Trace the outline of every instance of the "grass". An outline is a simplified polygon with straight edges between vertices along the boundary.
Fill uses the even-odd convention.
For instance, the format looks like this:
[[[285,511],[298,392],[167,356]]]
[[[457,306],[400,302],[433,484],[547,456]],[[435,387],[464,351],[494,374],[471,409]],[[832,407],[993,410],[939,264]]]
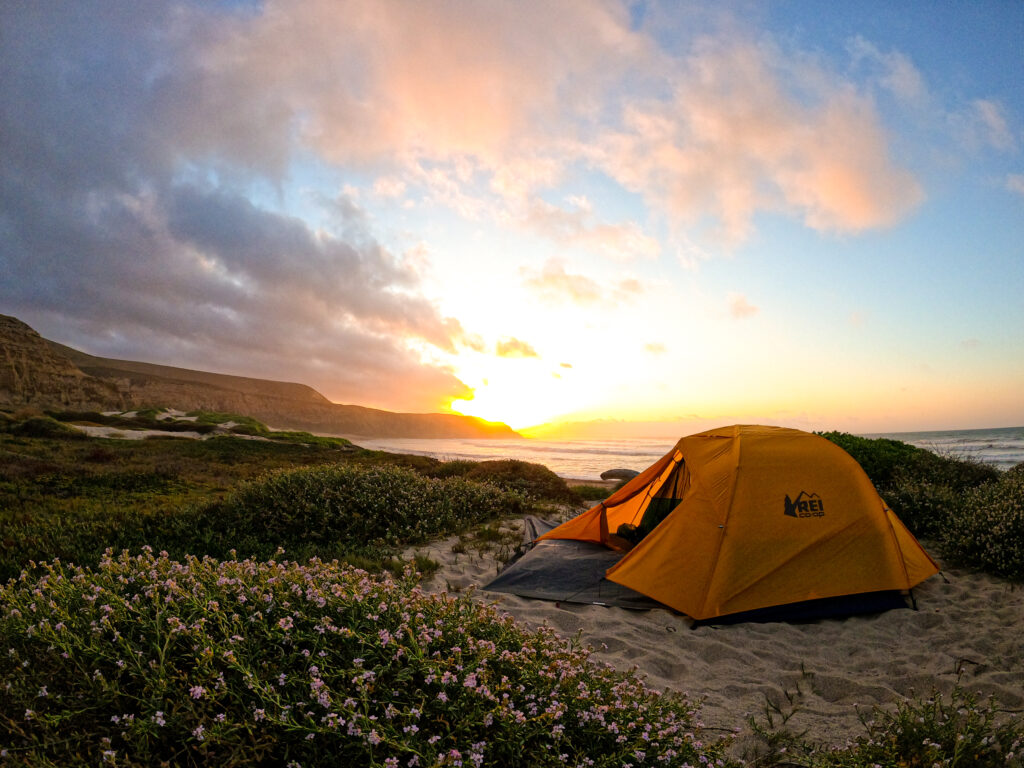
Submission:
[[[571,489],[582,501],[599,501],[608,498],[615,489],[603,486],[581,484],[575,486]]]
[[[41,438],[0,431],[0,581],[17,575],[26,562],[60,558],[85,565],[95,565],[106,547],[136,548],[146,543],[145,532],[191,507],[218,500],[239,484],[275,470],[325,464],[345,459],[351,446],[331,443],[267,442],[218,437],[202,440],[150,440],[80,439],[81,433]]]
[[[458,554],[473,553],[480,557],[491,555],[498,564],[505,564],[524,550],[523,534],[518,526],[504,524],[499,520],[472,529],[459,535],[458,539],[452,546],[452,551]]]
[[[762,718],[751,718],[748,724],[758,743],[745,755],[747,764],[756,768],[968,768],[1010,768],[1024,766],[1024,721],[1000,708],[994,699],[981,700],[958,682],[947,697],[936,690],[926,697],[914,696],[889,707],[874,707],[859,714],[864,733],[842,745],[819,744],[789,729],[790,718],[800,709],[803,692],[798,684],[796,691],[785,691],[782,704],[767,702]]]

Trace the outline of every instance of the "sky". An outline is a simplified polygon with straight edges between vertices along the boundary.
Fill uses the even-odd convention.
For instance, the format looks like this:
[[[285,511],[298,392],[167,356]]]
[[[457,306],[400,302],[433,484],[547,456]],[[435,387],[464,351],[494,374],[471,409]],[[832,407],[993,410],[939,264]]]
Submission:
[[[225,3],[10,0],[0,10],[0,313],[17,316],[49,338],[97,355],[309,384],[334,401],[408,412],[460,412],[551,437],[673,436],[727,423],[762,423],[863,433],[1018,426],[1024,419],[1024,4],[1015,0],[964,2],[620,2],[613,0],[277,0]]]

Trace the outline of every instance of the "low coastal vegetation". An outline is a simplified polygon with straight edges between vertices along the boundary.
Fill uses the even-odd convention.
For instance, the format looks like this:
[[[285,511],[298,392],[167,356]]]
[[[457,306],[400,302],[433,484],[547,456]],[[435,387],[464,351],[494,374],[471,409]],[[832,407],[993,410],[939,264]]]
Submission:
[[[727,755],[731,738],[708,734],[699,723],[699,702],[648,690],[634,671],[618,672],[593,663],[587,651],[546,631],[530,632],[470,597],[423,594],[415,571],[431,567],[421,556],[412,567],[394,558],[410,545],[462,533],[456,546],[502,539],[501,520],[582,498],[546,468],[522,462],[453,462],[357,449],[345,440],[277,432],[233,414],[190,414],[180,422],[209,429],[204,440],[86,440],[74,422],[150,430],[160,412],[105,417],[101,414],[0,414],[0,582],[0,676],[1,765],[365,765],[369,766],[610,765],[735,766],[744,762]],[[1024,580],[1024,468],[1004,473],[896,443],[828,433],[864,466],[886,500],[917,534],[935,542],[947,557],[1012,579]],[[957,688],[952,699],[918,699],[865,717],[865,735],[841,748],[811,744],[785,731],[784,721],[754,724],[765,748],[747,758],[747,765],[835,768],[1020,765],[1021,725]],[[607,488],[582,491],[586,499],[600,498]]]
[[[558,476],[543,466],[519,461],[443,462],[429,457],[360,450],[344,439],[271,431],[258,422],[230,414],[191,414],[197,421],[262,433],[269,439],[251,440],[223,434],[200,440],[91,440],[69,424],[96,420],[127,429],[116,417],[99,414],[25,414],[0,417],[0,581],[17,575],[26,563],[56,558],[94,567],[105,548],[137,550],[147,544],[177,555],[206,554],[222,557],[233,549],[243,556],[266,557],[282,545],[295,556],[339,557],[376,570],[389,563],[397,549],[432,537],[460,533],[471,525],[580,500]],[[126,417],[138,429],[150,429],[157,421],[152,414],[136,413]]]
[[[762,717],[752,717],[748,724],[757,744],[746,752],[745,764],[758,768],[1002,768],[1024,765],[1021,749],[1024,744],[1024,727],[1019,720],[1009,718],[994,699],[980,701],[976,695],[962,687],[958,682],[947,697],[935,690],[927,697],[915,696],[890,708],[875,707],[858,713],[865,732],[841,746],[815,743],[790,729],[791,718],[802,708],[802,688],[786,692],[782,704],[766,704]]]
[[[620,766],[634,763],[723,765],[724,740],[703,745],[693,704],[681,696],[648,690],[637,676],[590,663],[587,651],[561,641],[551,631],[531,632],[469,598],[423,594],[411,572],[395,580],[321,562],[173,560],[146,552],[104,559],[95,571],[50,563],[39,577],[13,581],[0,590],[0,632],[9,647],[0,656],[0,676],[9,683],[3,694],[7,760],[23,765],[157,765],[562,766]]]
[[[530,506],[526,495],[483,482],[473,482],[457,477],[431,479],[404,467],[337,464],[276,472],[239,487],[222,500],[192,507],[175,516],[173,524],[148,536],[150,542],[177,555],[199,552],[222,558],[234,551],[245,557],[268,558],[279,545],[298,558],[312,556],[344,558],[349,555],[386,557],[402,546],[420,544],[437,537],[463,532],[471,526],[522,513]]]

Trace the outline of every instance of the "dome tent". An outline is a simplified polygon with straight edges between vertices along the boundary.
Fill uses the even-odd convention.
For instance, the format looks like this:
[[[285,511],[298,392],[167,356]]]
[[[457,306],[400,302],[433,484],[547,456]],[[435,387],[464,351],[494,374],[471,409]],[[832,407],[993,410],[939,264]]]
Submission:
[[[607,579],[699,620],[778,618],[881,610],[903,602],[901,594],[939,571],[935,563],[878,494],[864,471],[843,449],[820,436],[788,428],[736,425],[681,438],[671,451],[600,504],[539,537],[539,541],[567,539],[623,550],[625,554],[604,573]]]

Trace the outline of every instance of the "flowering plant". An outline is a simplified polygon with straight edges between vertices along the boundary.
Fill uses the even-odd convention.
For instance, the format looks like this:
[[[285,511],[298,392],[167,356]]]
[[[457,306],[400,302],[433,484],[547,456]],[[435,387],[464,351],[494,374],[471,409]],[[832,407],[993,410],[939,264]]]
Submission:
[[[0,588],[0,680],[0,728],[6,735],[1,765],[158,764],[435,766],[526,765],[724,765],[724,741],[703,744],[695,703],[677,695],[653,692],[632,672],[621,673],[592,662],[587,651],[547,630],[532,632],[467,597],[423,594],[412,571],[395,580],[325,562],[173,559],[146,550],[136,556],[107,554],[96,571],[49,562]]]

